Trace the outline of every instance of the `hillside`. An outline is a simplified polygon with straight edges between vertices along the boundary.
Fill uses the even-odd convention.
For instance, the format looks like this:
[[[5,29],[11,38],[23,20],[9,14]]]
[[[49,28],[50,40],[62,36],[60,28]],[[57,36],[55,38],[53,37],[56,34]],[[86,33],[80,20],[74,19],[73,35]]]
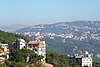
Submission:
[[[21,35],[23,35],[32,40],[39,39],[45,40],[47,44],[47,49],[50,50],[54,51],[60,54],[67,54],[71,55],[73,54],[73,50],[75,50],[74,54],[75,53],[85,53],[83,52],[87,51],[92,54],[93,54],[95,58],[100,60],[100,48],[99,50],[100,46],[100,21],[75,21],[71,22],[60,22],[52,24],[41,24],[32,26],[18,30],[15,32]]]
[[[0,30],[0,40],[4,41],[6,43],[10,44],[16,40],[16,39],[20,38],[24,38],[25,40],[25,37],[15,34],[6,32]]]
[[[78,33],[79,34],[83,32],[90,31],[92,32],[90,33],[100,33],[98,30],[100,30],[100,21],[75,21],[71,22],[60,22],[52,24],[41,24],[28,27],[15,31],[18,32],[37,32],[46,33],[50,33],[63,34],[72,33],[70,32],[74,33]]]

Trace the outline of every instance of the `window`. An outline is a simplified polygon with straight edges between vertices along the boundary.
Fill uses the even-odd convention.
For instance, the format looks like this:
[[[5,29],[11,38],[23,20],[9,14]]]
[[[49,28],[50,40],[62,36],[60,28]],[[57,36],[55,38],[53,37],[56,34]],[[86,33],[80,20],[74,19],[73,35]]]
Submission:
[[[85,64],[84,65],[85,67]]]
[[[37,52],[37,49],[36,48],[32,49]]]
[[[91,64],[88,65],[91,66]]]
[[[16,48],[16,44],[14,42],[14,48]]]
[[[85,61],[85,59],[82,60]]]

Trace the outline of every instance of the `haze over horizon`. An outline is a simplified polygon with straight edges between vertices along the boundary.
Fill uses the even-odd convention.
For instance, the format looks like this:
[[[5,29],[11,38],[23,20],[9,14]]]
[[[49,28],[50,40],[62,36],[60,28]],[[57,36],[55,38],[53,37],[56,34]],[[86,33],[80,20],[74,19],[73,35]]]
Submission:
[[[18,24],[16,23],[28,25],[42,24],[46,23],[45,24],[51,23],[62,22],[72,21],[83,20],[95,20],[99,21],[100,19],[100,14],[99,16],[100,8],[100,0],[74,0],[76,1],[70,0],[40,0],[42,1],[36,0],[11,0],[7,1],[9,0],[4,0],[0,1],[0,23],[1,23],[0,25],[5,25]]]

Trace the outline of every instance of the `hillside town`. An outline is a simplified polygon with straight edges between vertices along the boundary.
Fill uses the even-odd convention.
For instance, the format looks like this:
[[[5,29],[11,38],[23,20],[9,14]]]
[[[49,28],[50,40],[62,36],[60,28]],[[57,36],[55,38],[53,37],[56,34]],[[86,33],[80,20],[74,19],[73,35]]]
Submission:
[[[100,14],[100,0],[0,0],[0,67],[100,67]]]
[[[76,33],[72,33],[66,34],[68,33],[64,34],[60,34],[52,33],[48,33],[34,32],[29,32],[15,33],[23,36],[25,36],[30,39],[36,40],[40,40],[41,38],[41,40],[47,37],[50,39],[55,40],[57,39],[55,38],[61,38],[63,43],[65,43],[65,40],[68,39],[72,39],[78,41],[82,41],[80,42],[84,41],[89,42],[87,41],[91,40],[99,42],[100,38],[100,34],[95,34],[97,33],[93,34],[89,31],[85,32],[84,32],[80,35],[79,35]],[[95,53],[95,57],[100,58],[100,53]],[[95,50],[90,50],[93,51]],[[87,43],[87,45],[88,45],[88,44]]]
[[[30,39],[30,40],[47,40],[47,37],[49,41],[46,42],[49,43],[48,45],[50,45],[50,43],[48,42],[52,40],[55,40],[53,41],[53,46],[47,46],[47,48],[51,48],[51,50],[59,53],[62,53],[63,52],[64,55],[66,52],[67,54],[71,55],[71,52],[73,49],[74,46],[77,46],[80,52],[81,51],[84,52],[85,50],[88,51],[93,54],[95,59],[97,59],[96,61],[99,61],[100,60],[100,52],[99,51],[100,51],[100,49],[99,48],[100,46],[99,46],[100,45],[100,42],[99,41],[100,41],[100,34],[99,34],[100,33],[99,30],[100,30],[100,22],[99,21],[73,21],[73,22],[58,22],[58,23],[54,23],[54,24],[39,24],[39,25],[34,25],[34,26],[31,26],[24,29],[25,28],[15,31],[15,33],[24,36]],[[63,47],[61,47],[63,49],[62,52],[60,52],[60,50],[57,49],[54,50],[52,49],[55,46],[55,44],[58,44],[55,42],[57,40],[58,41],[61,43],[60,45],[56,45],[60,47],[61,44]],[[67,53],[68,50],[67,49],[69,48],[68,46],[68,44],[72,45],[73,44],[73,47],[70,46],[70,50],[71,50],[69,53]],[[65,49],[63,48],[65,43],[66,45]],[[67,40],[70,39],[70,41],[66,43]],[[85,49],[81,48],[81,46],[84,47]],[[86,49],[85,46],[87,46]],[[76,43],[75,45],[74,43]],[[72,42],[75,41],[75,42]],[[72,44],[69,43],[72,43]],[[80,45],[82,45],[80,46]],[[95,46],[95,45],[97,45]],[[81,48],[81,49],[80,49]],[[66,51],[67,50],[67,51]],[[59,51],[59,52],[58,52]],[[99,59],[99,60],[98,60]]]
[[[5,61],[9,59],[9,54],[11,53],[15,53],[15,49],[20,49],[20,50],[25,48],[31,50],[35,52],[36,54],[44,56],[43,57],[43,59],[41,59],[42,63],[43,63],[44,67],[53,67],[53,65],[48,63],[47,64],[45,60],[46,58],[46,45],[45,41],[29,41],[28,43],[24,41],[26,40],[23,39],[19,39],[17,40],[10,45],[10,48],[8,48],[8,44],[3,44],[3,42],[0,42],[0,62],[1,64],[5,62]],[[28,56],[26,62],[30,61],[29,60],[29,57]]]
[[[43,59],[41,59],[42,63],[44,67],[53,67],[53,65],[48,63],[47,64],[45,58],[46,60],[46,45],[45,41],[35,40],[37,41],[29,41],[28,43],[23,39],[19,39],[14,42],[8,47],[8,44],[4,44],[2,40],[0,43],[0,62],[1,64],[5,62],[5,61],[9,59],[10,55],[10,53],[15,53],[15,50],[16,48],[21,50],[26,48],[27,49],[34,51],[36,54],[43,56]],[[85,67],[85,66],[90,67],[92,67],[92,56],[87,52],[83,55],[74,54],[74,55],[70,57],[71,59],[70,58],[71,62],[77,62],[80,66]],[[29,56],[27,56],[26,60],[26,64],[29,60]]]
[[[51,37],[49,38],[54,39],[54,37],[60,37],[65,39],[69,38],[82,41],[82,40],[89,39],[87,38],[91,39],[100,40],[100,36],[99,38],[100,34],[93,34],[89,31],[85,32],[84,32],[80,35],[79,35],[76,33],[70,33],[66,34],[68,33],[64,34],[60,34],[52,33],[48,33],[34,32],[28,32],[16,33],[17,34],[26,36],[30,37],[34,37],[34,35],[37,39],[41,39],[45,37]]]

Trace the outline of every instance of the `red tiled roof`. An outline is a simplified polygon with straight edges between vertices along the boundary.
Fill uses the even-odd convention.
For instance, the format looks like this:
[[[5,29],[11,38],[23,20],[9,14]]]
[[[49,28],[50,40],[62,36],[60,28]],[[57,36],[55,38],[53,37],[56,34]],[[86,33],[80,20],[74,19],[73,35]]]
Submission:
[[[8,48],[7,51],[4,51],[4,49],[0,49],[0,53],[6,52],[10,52],[10,50]]]
[[[38,45],[44,41],[31,41],[27,44],[34,44],[32,45],[36,44],[35,45],[37,44]]]

